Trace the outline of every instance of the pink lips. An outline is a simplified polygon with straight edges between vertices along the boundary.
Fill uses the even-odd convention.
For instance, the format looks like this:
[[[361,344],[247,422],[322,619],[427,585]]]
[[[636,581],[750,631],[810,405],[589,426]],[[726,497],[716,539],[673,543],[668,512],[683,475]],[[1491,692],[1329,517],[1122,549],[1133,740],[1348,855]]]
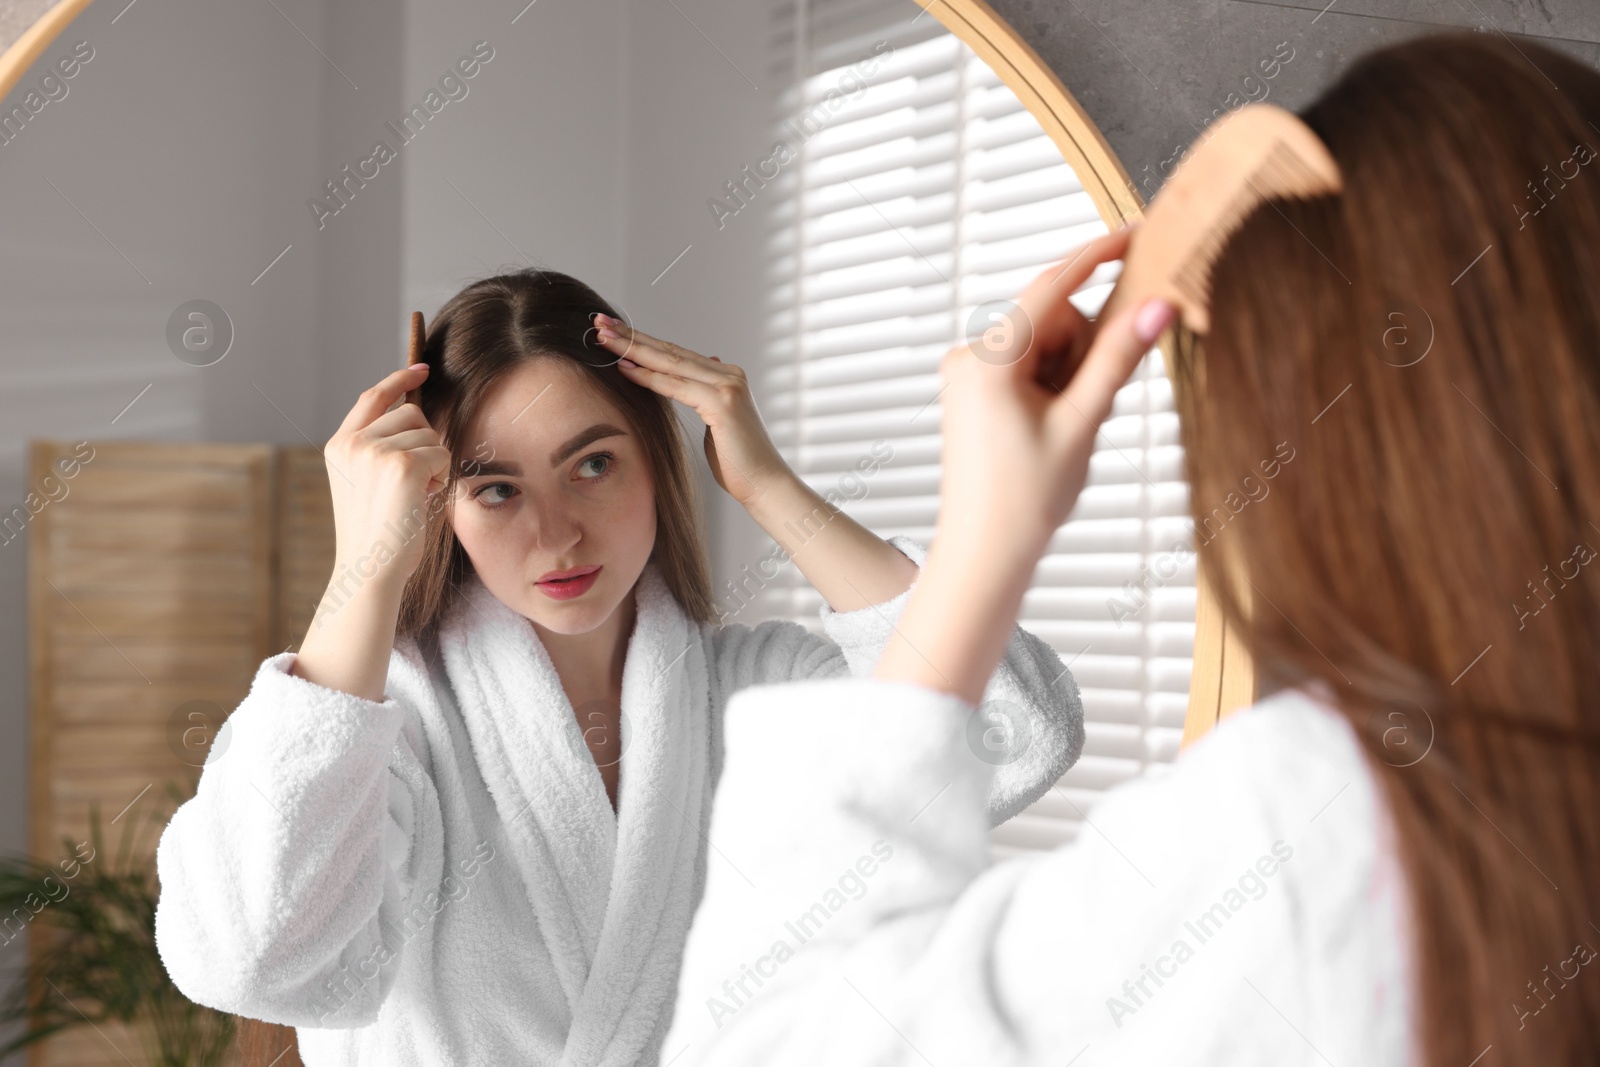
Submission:
[[[546,595],[557,600],[569,600],[581,596],[593,586],[602,567],[594,565],[549,572],[536,582],[537,587]]]

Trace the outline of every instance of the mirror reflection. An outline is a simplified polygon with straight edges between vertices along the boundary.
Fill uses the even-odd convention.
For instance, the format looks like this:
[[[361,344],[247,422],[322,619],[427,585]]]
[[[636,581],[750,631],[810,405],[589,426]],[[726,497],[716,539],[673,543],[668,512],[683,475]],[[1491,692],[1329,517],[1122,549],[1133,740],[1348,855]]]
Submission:
[[[931,545],[941,502],[941,358],[955,344],[1002,361],[1020,326],[1015,298],[1037,275],[1109,229],[1083,181],[1009,86],[942,22],[909,0],[485,5],[159,5],[88,5],[37,55],[6,100],[0,174],[9,196],[7,411],[4,640],[14,707],[31,691],[31,793],[15,786],[13,837],[52,864],[6,937],[24,944],[77,899],[93,915],[125,884],[144,894],[142,965],[171,977],[128,1018],[91,1027],[63,1000],[48,1054],[294,1062],[654,1062],[706,866],[732,862],[706,837],[731,693],[751,686],[870,673]],[[1176,415],[1160,352],[1153,348],[1117,396],[1076,509],[1050,540],[966,742],[994,770],[987,833],[996,858],[1071,841],[1105,789],[1170,764],[1182,735],[1194,641],[1195,589]],[[97,996],[80,977],[113,947],[85,935],[57,977],[85,1003]],[[1071,300],[1091,317],[1119,276],[1115,259],[1095,266]],[[426,324],[417,366],[407,367],[412,312]],[[165,1011],[186,1021],[151,1036],[140,1027]]]

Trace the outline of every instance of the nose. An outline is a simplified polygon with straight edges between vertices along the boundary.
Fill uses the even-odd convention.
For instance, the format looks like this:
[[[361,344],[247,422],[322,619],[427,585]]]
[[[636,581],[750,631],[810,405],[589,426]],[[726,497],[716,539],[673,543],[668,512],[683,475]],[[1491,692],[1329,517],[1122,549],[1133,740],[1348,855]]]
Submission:
[[[545,496],[533,501],[534,506],[524,511],[531,528],[533,546],[546,556],[558,556],[566,552],[581,540],[583,533],[581,524],[561,500]]]

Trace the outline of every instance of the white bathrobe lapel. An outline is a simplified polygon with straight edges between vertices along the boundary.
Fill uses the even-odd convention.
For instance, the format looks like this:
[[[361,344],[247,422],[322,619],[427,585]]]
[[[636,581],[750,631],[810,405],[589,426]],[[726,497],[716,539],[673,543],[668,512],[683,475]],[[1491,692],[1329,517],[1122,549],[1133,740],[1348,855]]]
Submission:
[[[441,629],[441,650],[473,747],[572,1013],[563,1067],[633,1065],[670,1009],[681,952],[695,905],[703,816],[709,805],[709,677],[700,628],[690,623],[652,562],[637,583],[637,620],[627,651],[622,683],[622,745],[618,813],[614,814],[600,777],[547,652],[529,621],[500,602],[475,578],[464,585],[465,600]]]

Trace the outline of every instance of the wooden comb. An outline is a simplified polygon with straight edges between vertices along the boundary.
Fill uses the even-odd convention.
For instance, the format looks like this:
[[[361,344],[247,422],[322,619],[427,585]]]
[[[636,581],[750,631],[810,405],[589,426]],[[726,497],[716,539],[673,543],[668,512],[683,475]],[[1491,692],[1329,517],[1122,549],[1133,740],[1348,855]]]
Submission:
[[[1338,166],[1320,138],[1294,113],[1273,104],[1251,103],[1215,121],[1158,192],[1129,243],[1120,276],[1097,316],[1073,343],[1072,368],[1087,351],[1097,327],[1127,306],[1138,306],[1151,297],[1164,297],[1177,307],[1182,324],[1199,334],[1209,331],[1210,269],[1224,244],[1248,214],[1269,197],[1310,198],[1343,190]]]
[[[407,365],[409,367],[423,361],[423,354],[426,337],[423,312],[413,311],[411,317],[411,325],[409,349]],[[420,407],[420,387],[407,391],[403,402],[414,403]]]

